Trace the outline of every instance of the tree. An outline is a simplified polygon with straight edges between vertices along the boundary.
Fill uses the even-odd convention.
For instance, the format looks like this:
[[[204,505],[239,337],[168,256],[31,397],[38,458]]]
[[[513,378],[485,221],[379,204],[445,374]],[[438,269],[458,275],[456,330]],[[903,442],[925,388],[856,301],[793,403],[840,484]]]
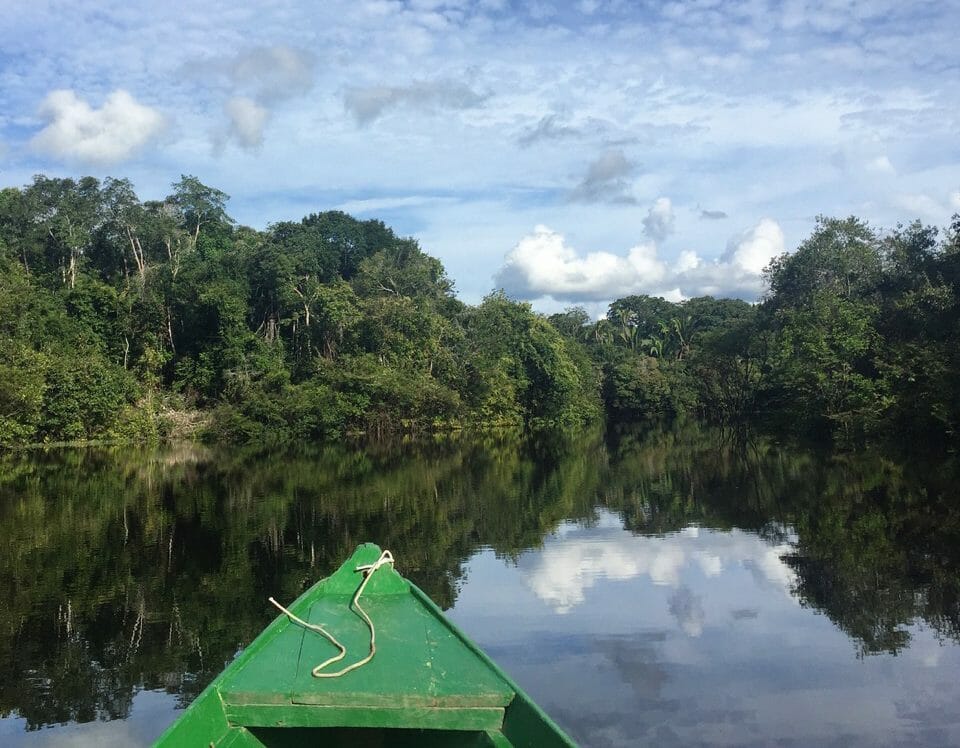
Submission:
[[[424,254],[413,239],[396,240],[387,247],[375,252],[361,261],[353,282],[360,295],[388,294],[400,296],[429,298],[438,301],[444,301],[451,296],[453,286],[439,260]]]
[[[49,257],[53,265],[59,272],[65,285],[72,289],[75,285],[81,262],[92,241],[93,234],[103,221],[102,201],[98,181],[91,177],[84,177],[78,182],[68,179],[50,179],[38,175],[31,186],[26,189],[25,198],[33,213],[35,222],[41,227],[46,235]]]
[[[795,253],[782,255],[771,262],[764,274],[769,286],[768,298],[775,309],[798,309],[811,302],[815,294],[824,292],[834,297],[849,300],[868,297],[875,293],[880,279],[882,264],[877,236],[866,223],[855,217],[837,219],[818,216],[812,235],[800,245]]]
[[[847,436],[875,421],[885,408],[884,389],[878,379],[877,359],[882,341],[875,328],[881,310],[879,292],[881,261],[878,239],[866,224],[854,218],[841,220],[820,218],[812,236],[800,245],[795,253],[774,259],[767,272],[771,290],[764,304],[778,337],[775,363],[777,386],[776,402],[807,422],[825,419],[826,423],[841,427]]]
[[[569,307],[562,312],[551,315],[547,318],[556,330],[568,338],[579,341],[583,341],[587,339],[590,333],[590,316],[583,307]]]
[[[659,322],[667,321],[679,313],[679,306],[662,298],[645,295],[632,295],[616,300],[610,305],[607,316],[610,321],[620,325],[621,329],[629,327],[637,329],[636,338],[640,339],[651,336],[659,331]]]
[[[192,246],[196,248],[202,227],[228,227],[235,222],[226,214],[226,204],[230,197],[220,190],[204,185],[195,176],[181,175],[181,179],[172,185],[173,193],[166,198],[166,203],[174,208],[179,219],[180,226],[188,232]]]
[[[107,230],[129,249],[129,255],[136,269],[141,289],[146,288],[147,258],[141,237],[141,228],[145,221],[145,212],[129,180],[109,178],[105,180],[102,192]]]
[[[481,381],[477,390],[482,399],[501,399],[503,392],[490,387],[491,383],[508,379],[525,423],[535,425],[558,425],[580,423],[596,413],[595,377],[585,356],[578,360],[566,342],[544,318],[533,313],[529,304],[512,301],[501,292],[487,296],[481,305],[465,315],[464,325],[470,345],[472,357],[477,363]],[[514,411],[509,403],[504,403],[499,411],[505,415]]]
[[[36,217],[36,213],[25,191],[15,188],[5,188],[0,191],[0,260],[14,259],[22,265],[25,271],[30,272],[39,260]]]

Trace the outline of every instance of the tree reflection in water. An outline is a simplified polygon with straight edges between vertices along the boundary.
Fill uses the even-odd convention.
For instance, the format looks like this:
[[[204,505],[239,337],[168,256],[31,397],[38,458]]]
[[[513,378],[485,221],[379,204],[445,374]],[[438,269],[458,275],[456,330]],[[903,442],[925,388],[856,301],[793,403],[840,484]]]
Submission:
[[[823,612],[852,639],[859,654],[895,653],[910,645],[908,626],[921,620],[945,639],[960,640],[960,511],[956,459],[926,465],[871,452],[837,455],[764,441],[744,442],[689,425],[663,431],[507,442],[466,440],[431,444],[305,449],[281,454],[171,447],[146,454],[130,448],[20,452],[0,455],[0,518],[5,536],[0,559],[0,714],[24,717],[29,729],[65,722],[126,718],[139,689],[164,689],[186,704],[272,616],[266,596],[290,599],[335,567],[359,543],[370,539],[395,552],[401,570],[447,609],[454,603],[467,561],[482,547],[513,561],[565,520],[593,523],[601,510],[613,512],[633,534],[662,535],[693,526],[758,533],[794,572],[791,592],[805,605]],[[701,625],[697,599],[680,588],[671,600],[671,612],[685,628]]]

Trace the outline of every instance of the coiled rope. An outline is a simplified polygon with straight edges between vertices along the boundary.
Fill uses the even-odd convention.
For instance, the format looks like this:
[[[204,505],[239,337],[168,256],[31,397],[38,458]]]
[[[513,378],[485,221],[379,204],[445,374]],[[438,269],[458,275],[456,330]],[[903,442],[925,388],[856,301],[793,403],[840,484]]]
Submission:
[[[394,559],[390,551],[384,550],[376,562],[356,567],[354,571],[363,573],[363,578],[352,599],[350,605],[365,622],[370,631],[370,645],[369,654],[364,658],[336,672],[328,673],[322,671],[330,665],[340,661],[346,656],[347,650],[335,637],[321,626],[304,621],[277,602],[273,597],[268,597],[269,601],[292,621],[323,636],[338,649],[339,653],[312,668],[312,675],[317,678],[334,678],[342,676],[367,664],[372,660],[376,652],[374,623],[360,605],[359,600],[368,582],[376,570],[386,564],[394,565]]]

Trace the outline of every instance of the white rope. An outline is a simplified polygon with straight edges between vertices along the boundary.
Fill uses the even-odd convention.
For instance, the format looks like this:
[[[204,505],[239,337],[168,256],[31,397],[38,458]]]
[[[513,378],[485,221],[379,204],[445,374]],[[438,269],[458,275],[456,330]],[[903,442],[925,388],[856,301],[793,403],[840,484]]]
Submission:
[[[312,668],[312,676],[319,678],[333,678],[342,676],[369,663],[373,658],[376,652],[375,637],[375,628],[372,621],[360,605],[359,600],[369,580],[377,569],[386,564],[394,565],[394,559],[390,551],[384,550],[376,562],[356,567],[354,571],[363,573],[363,578],[352,599],[350,605],[366,623],[370,631],[370,647],[369,654],[361,660],[333,673],[322,672],[326,667],[343,659],[346,655],[347,650],[337,639],[320,625],[308,623],[298,617],[278,603],[273,597],[267,599],[292,621],[306,628],[322,635],[338,649],[339,653]]]

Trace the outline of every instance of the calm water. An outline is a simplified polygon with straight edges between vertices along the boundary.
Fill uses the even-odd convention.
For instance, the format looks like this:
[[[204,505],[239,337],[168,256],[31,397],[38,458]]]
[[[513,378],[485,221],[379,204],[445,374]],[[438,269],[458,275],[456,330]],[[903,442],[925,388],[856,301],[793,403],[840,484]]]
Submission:
[[[955,460],[930,464],[897,461],[874,453],[841,456],[757,442],[738,444],[715,432],[688,427],[665,432],[519,444],[498,442],[258,453],[179,447],[144,453],[136,449],[52,451],[0,456],[0,745],[147,745],[272,616],[266,596],[289,600],[337,565],[360,541],[373,540],[394,551],[400,571],[418,583],[584,746],[675,745],[960,745],[960,470]]]

